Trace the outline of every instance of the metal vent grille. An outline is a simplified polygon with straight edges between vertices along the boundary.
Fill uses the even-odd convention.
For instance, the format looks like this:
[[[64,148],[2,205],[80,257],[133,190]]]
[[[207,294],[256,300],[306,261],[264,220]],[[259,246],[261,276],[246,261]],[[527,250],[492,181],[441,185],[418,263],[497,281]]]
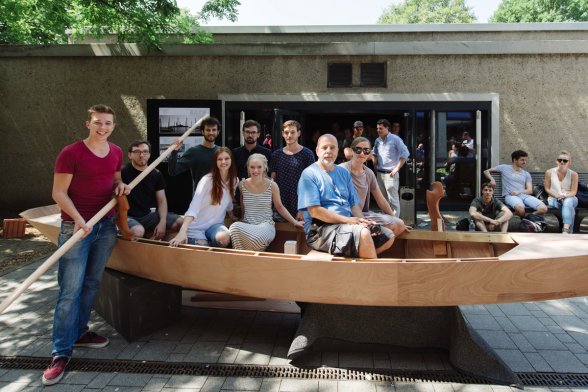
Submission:
[[[363,87],[387,87],[386,68],[386,63],[362,63],[360,70],[360,85]]]
[[[327,87],[352,87],[352,63],[329,63],[328,66]]]
[[[402,382],[425,383],[429,382],[471,384],[492,384],[489,380],[452,371],[409,371],[385,369],[300,368],[288,366],[239,365],[220,364],[155,362],[120,360],[109,360],[74,358],[68,366],[69,370],[89,372],[116,372],[146,374],[186,375],[218,376],[223,377],[291,378],[308,379],[353,380],[388,382]],[[516,373],[523,386],[573,387],[588,387],[588,374],[582,373]],[[0,357],[0,369],[7,369],[44,370],[49,362],[47,357]]]

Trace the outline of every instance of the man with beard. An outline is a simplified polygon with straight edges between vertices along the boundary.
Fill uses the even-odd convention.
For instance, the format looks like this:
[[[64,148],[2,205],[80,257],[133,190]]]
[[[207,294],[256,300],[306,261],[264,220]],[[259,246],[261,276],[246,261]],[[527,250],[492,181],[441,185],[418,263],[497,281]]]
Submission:
[[[338,149],[337,139],[332,134],[325,134],[319,138],[316,150],[318,160],[303,171],[298,186],[298,209],[304,212],[305,228],[307,243],[312,249],[329,253],[336,256],[374,258],[393,244],[394,234],[386,228],[375,224],[375,222],[364,218],[355,188],[349,171],[334,164],[337,157]]]
[[[214,161],[213,156],[218,146],[214,143],[219,134],[221,127],[219,120],[213,117],[208,117],[202,121],[200,129],[204,139],[201,144],[187,149],[182,156],[178,159],[178,151],[183,143],[176,143],[176,148],[171,154],[168,163],[168,171],[169,175],[174,176],[190,170],[192,177],[194,190],[202,177],[210,172]]]
[[[160,170],[154,169],[133,189],[128,198],[130,208],[128,212],[128,226],[134,237],[143,238],[146,232],[152,232],[152,238],[157,240],[165,238],[166,230],[178,231],[184,219],[175,213],[169,213],[165,191],[165,182]],[[130,162],[123,167],[121,171],[123,182],[129,184],[147,168],[150,155],[151,144],[145,140],[136,140],[128,147],[128,155]],[[150,210],[156,207],[156,211]]]
[[[241,179],[248,178],[247,165],[247,161],[250,155],[257,153],[264,155],[269,162],[272,154],[270,149],[260,146],[257,142],[260,135],[261,125],[256,121],[252,120],[248,120],[244,122],[242,130],[244,138],[244,145],[236,148],[232,150],[236,162],[238,178]]]

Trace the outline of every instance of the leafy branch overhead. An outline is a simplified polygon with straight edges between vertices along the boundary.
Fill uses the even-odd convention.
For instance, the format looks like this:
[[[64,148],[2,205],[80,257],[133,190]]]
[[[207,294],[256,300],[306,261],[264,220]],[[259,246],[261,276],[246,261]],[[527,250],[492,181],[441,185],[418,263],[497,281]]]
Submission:
[[[503,0],[491,18],[490,22],[503,23],[542,22],[573,22],[588,21],[588,0]]]
[[[175,0],[1,0],[0,5],[0,44],[64,44],[68,42],[68,32],[75,40],[81,38],[88,39],[88,37],[99,38],[109,35],[115,36],[116,42],[137,43],[153,48],[160,48],[162,43],[207,43],[212,42],[211,36],[199,28],[199,21],[205,21],[212,17],[234,21],[237,19],[237,8],[240,4],[238,0],[208,0],[197,15],[192,15],[188,10],[178,8]]]
[[[471,8],[467,7],[464,0],[404,0],[397,4],[390,5],[382,14],[378,20],[378,24],[419,24],[442,23],[470,23],[475,22],[476,18]]]

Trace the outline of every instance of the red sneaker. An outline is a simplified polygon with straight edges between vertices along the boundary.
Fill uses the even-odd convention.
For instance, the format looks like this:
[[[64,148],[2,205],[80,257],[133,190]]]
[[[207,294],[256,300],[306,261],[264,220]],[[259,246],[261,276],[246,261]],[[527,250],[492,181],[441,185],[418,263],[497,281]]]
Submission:
[[[103,336],[101,336],[93,332],[89,331],[83,335],[74,343],[74,347],[100,348],[107,346],[109,343],[109,339]]]
[[[63,378],[67,364],[68,364],[70,359],[64,356],[57,356],[53,357],[48,367],[44,372],[42,378],[42,382],[44,386],[53,385],[59,382]]]

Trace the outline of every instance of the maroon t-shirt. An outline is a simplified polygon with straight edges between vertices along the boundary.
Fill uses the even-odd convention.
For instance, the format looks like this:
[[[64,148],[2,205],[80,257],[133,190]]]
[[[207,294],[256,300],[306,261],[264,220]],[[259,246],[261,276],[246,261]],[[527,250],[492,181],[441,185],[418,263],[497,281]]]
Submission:
[[[56,159],[54,173],[64,173],[74,175],[68,190],[68,195],[78,211],[86,221],[93,217],[96,213],[110,201],[113,195],[114,181],[114,175],[121,170],[123,155],[122,150],[115,144],[108,142],[110,149],[109,153],[103,158],[96,156],[81,140],[63,148]],[[63,220],[72,221],[72,218],[62,211],[61,216]],[[114,214],[114,208],[106,215],[110,216]]]

